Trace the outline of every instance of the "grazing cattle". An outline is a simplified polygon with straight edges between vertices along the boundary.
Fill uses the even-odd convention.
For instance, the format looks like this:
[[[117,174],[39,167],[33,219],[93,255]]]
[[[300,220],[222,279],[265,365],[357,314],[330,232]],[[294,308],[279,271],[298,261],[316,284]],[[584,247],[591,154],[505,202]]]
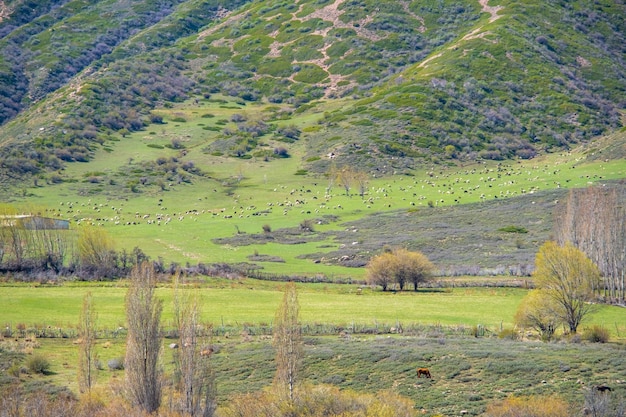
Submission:
[[[417,377],[420,378],[422,374],[423,375],[427,378],[432,378],[431,375],[431,374],[428,368],[418,368],[417,371]]]
[[[599,385],[595,387],[596,390],[603,393],[608,391],[610,392],[612,391],[611,387],[610,387],[606,385]]]

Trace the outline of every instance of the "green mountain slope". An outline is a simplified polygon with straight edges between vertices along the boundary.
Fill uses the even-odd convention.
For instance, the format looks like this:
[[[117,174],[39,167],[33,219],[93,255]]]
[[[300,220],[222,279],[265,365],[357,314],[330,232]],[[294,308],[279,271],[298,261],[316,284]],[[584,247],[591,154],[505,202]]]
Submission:
[[[292,129],[284,143],[304,138],[303,164],[311,171],[326,172],[332,162],[322,156],[333,153],[333,164],[353,164],[381,174],[407,169],[421,162],[487,159],[530,158],[544,151],[567,148],[620,128],[626,82],[624,5],[615,1],[555,1],[501,2],[473,1],[347,1],[343,0],[226,2],[217,0],[67,1],[33,2],[17,0],[2,2],[0,78],[0,144],[2,180],[49,176],[68,162],[87,161],[106,143],[163,120],[154,110],[191,98],[202,100],[216,94],[235,97],[240,103],[267,102],[280,106],[283,126],[293,117],[324,112],[323,119],[303,133]],[[258,138],[276,131],[278,124],[262,119],[232,128],[212,130],[207,152],[247,158],[258,152]]]

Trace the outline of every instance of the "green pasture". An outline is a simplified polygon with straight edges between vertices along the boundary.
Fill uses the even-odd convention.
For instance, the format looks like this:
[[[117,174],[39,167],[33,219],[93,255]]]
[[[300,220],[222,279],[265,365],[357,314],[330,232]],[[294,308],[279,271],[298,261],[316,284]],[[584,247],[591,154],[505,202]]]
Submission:
[[[557,393],[574,402],[582,401],[578,380],[590,385],[601,383],[615,384],[624,368],[621,341],[626,333],[626,317],[620,307],[603,306],[581,329],[596,323],[610,330],[613,343],[602,344],[500,340],[494,337],[500,330],[512,328],[514,312],[527,290],[507,288],[464,288],[412,291],[394,293],[362,288],[360,296],[357,285],[299,284],[300,318],[307,329],[344,329],[346,336],[312,336],[305,333],[303,379],[314,384],[333,384],[345,389],[372,392],[390,389],[412,399],[417,406],[457,415],[460,409],[470,409],[478,416],[489,402],[511,395],[544,395]],[[68,333],[68,337],[38,338],[34,353],[42,355],[50,362],[50,374],[34,378],[42,383],[64,386],[75,392],[78,348],[75,344],[75,328],[83,296],[88,291],[92,292],[100,331],[109,330],[106,337],[97,339],[95,349],[101,368],[97,373],[96,390],[106,390],[123,382],[124,372],[108,369],[108,361],[125,356],[125,335],[114,331],[125,326],[124,309],[125,283],[106,284],[68,283],[63,286],[0,286],[0,325],[17,329],[21,322],[28,332],[32,327]],[[211,342],[217,349],[213,364],[217,377],[219,400],[223,405],[232,394],[261,390],[270,384],[275,370],[273,350],[269,333],[275,312],[281,301],[283,284],[269,281],[211,279],[190,284],[183,290],[197,295],[201,301],[202,319],[213,324],[217,331]],[[164,301],[163,325],[171,328],[173,288],[162,284],[157,293]],[[166,373],[171,371],[172,353],[168,346],[174,339],[164,339],[161,360]],[[416,380],[416,366],[429,366],[434,380]],[[19,345],[21,338],[0,338],[0,346],[7,350]],[[473,338],[474,328],[485,327],[484,337]],[[391,326],[404,328],[407,335],[391,334]]]
[[[512,288],[461,288],[396,292],[385,292],[351,285],[321,284],[300,284],[299,288],[300,318],[303,324],[313,326],[317,325],[358,326],[364,327],[426,325],[459,326],[469,328],[480,325],[494,332],[513,327],[514,313],[527,290]],[[75,328],[84,295],[88,291],[92,293],[100,328],[112,330],[125,326],[124,298],[126,291],[124,282],[114,285],[80,285],[48,286],[4,285],[0,287],[0,297],[3,307],[0,313],[0,322],[14,328],[22,322],[28,328],[57,328],[69,330]],[[207,284],[197,283],[183,289],[199,298],[202,311],[202,319],[217,328],[271,325],[276,310],[282,298],[282,283],[246,279],[233,281],[219,279]],[[619,307],[604,306],[584,325],[601,324],[619,338],[626,336],[626,317]],[[158,295],[164,302],[163,323],[167,328],[172,319],[173,288],[164,285],[158,289]]]
[[[154,111],[164,119],[164,124],[154,124],[141,131],[107,142],[90,163],[70,163],[62,174],[65,182],[26,189],[24,198],[14,204],[26,203],[40,207],[50,216],[70,220],[72,227],[87,223],[104,227],[115,240],[118,249],[139,247],[155,260],[159,256],[167,263],[249,262],[248,256],[260,254],[281,258],[284,262],[255,262],[267,273],[316,275],[363,278],[363,268],[349,268],[302,259],[302,255],[338,250],[339,243],[331,239],[316,240],[316,232],[327,230],[345,230],[344,223],[382,212],[413,212],[430,208],[490,201],[562,188],[581,187],[626,177],[626,160],[591,161],[583,148],[526,160],[448,166],[444,164],[418,167],[408,175],[369,178],[365,195],[361,196],[355,184],[348,192],[336,181],[332,181],[323,173],[295,174],[305,167],[306,133],[295,143],[278,142],[272,133],[259,138],[259,148],[288,147],[291,157],[265,160],[255,157],[248,159],[213,155],[202,150],[219,136],[207,127],[233,128],[232,115],[243,115],[249,120],[258,120],[283,108],[266,104],[242,104],[217,98],[210,100],[190,101]],[[191,183],[166,183],[163,190],[155,185],[139,187],[138,192],[132,192],[124,186],[133,170],[160,157],[178,157],[192,162],[206,174],[202,177],[194,177]],[[274,231],[287,228],[298,228],[305,219],[312,222],[315,229],[296,244],[255,244],[240,246],[216,243],[214,239],[246,234],[261,234],[265,225]],[[309,112],[293,115],[287,123],[296,125],[304,132],[318,123],[327,109],[325,101]],[[173,140],[180,141],[185,151],[168,147]],[[286,122],[277,118],[269,122],[278,125]]]
[[[622,346],[616,344],[562,343],[545,343],[534,341],[513,341],[504,339],[445,336],[433,329],[432,334],[415,336],[379,335],[359,335],[348,337],[305,337],[304,356],[301,378],[309,384],[332,384],[344,389],[373,393],[390,390],[411,399],[417,409],[426,408],[431,414],[459,415],[460,410],[469,410],[470,415],[482,415],[488,403],[514,395],[560,396],[576,407],[583,404],[584,387],[600,384],[612,385],[614,399],[625,393],[622,381],[626,365]],[[231,336],[212,339],[217,352],[211,359],[215,371],[219,404],[226,405],[232,395],[260,390],[270,385],[275,371],[275,352],[269,338]],[[35,351],[50,360],[50,375],[28,379],[66,387],[77,393],[77,379],[78,347],[66,339],[38,339],[40,347]],[[107,368],[108,360],[123,357],[125,338],[96,341],[95,351],[104,368],[96,373],[95,391],[107,393],[124,381],[124,371],[112,371]],[[166,374],[171,370],[172,350],[167,347],[171,340],[165,340],[161,358]],[[415,367],[427,366],[434,377],[430,380],[416,378]]]

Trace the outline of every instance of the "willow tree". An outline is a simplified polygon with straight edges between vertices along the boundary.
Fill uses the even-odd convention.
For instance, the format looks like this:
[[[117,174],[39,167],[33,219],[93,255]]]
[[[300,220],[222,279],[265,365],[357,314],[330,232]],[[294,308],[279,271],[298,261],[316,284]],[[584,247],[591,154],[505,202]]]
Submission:
[[[546,297],[542,290],[536,289],[529,292],[524,298],[519,306],[515,316],[515,323],[520,326],[533,329],[539,333],[542,340],[547,341],[551,340],[557,328],[561,323],[561,316],[557,313],[559,309],[551,298]]]
[[[293,401],[295,397],[295,390],[299,380],[299,371],[301,364],[303,355],[301,327],[299,321],[299,305],[297,291],[296,287],[294,283],[287,283],[281,304],[276,312],[274,327],[274,345],[276,352],[276,364],[277,368],[274,380],[275,387],[280,395]]]
[[[581,251],[568,242],[563,247],[552,241],[548,241],[540,247],[536,257],[534,277],[536,286],[555,307],[555,313],[563,322],[567,324],[571,333],[576,333],[578,327],[583,320],[596,310],[596,305],[589,302],[594,298],[594,290],[600,280],[600,272],[596,265]]]
[[[393,254],[396,258],[396,266],[395,271],[396,277],[396,281],[413,284],[415,292],[416,290],[417,292],[419,284],[425,282],[430,279],[435,268],[429,259],[422,253],[401,248],[393,251]]]
[[[93,275],[110,276],[115,268],[114,249],[114,244],[113,240],[105,229],[92,226],[84,225],[80,227],[78,234],[78,252],[81,268]]]
[[[366,266],[366,279],[370,285],[381,285],[384,292],[392,284],[397,284],[401,292],[408,283],[413,284],[415,291],[417,291],[419,284],[428,280],[432,275],[435,268],[425,255],[420,252],[415,252],[402,248],[391,250],[386,250],[381,254],[373,257]]]
[[[383,252],[383,253],[372,258],[368,263],[366,267],[366,279],[369,285],[380,285],[385,292],[392,283],[395,283],[395,256],[390,252]]]
[[[143,262],[132,270],[130,277],[130,285],[126,297],[126,313],[128,330],[127,337],[125,364],[126,387],[131,403],[149,413],[155,412],[160,406],[162,394],[162,374],[159,365],[159,359],[161,347],[161,329],[160,320],[163,307],[162,300],[156,298],[155,294],[157,278],[153,265],[149,262]]]

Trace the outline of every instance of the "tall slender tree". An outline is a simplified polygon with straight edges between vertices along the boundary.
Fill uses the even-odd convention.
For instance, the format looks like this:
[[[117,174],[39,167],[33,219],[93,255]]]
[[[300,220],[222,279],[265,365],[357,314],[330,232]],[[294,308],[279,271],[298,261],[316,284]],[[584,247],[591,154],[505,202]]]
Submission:
[[[210,363],[210,358],[213,351],[209,343],[209,338],[205,335],[211,330],[202,326],[200,320],[200,308],[197,296],[186,293],[182,287],[184,282],[178,273],[175,280],[174,311],[179,337],[178,348],[175,352],[175,384],[181,395],[180,409],[184,415],[194,417],[198,416],[207,417],[213,416],[217,407],[216,402],[215,376]]]
[[[275,386],[279,394],[290,401],[294,401],[296,387],[299,382],[299,372],[303,355],[301,327],[299,321],[299,305],[296,285],[291,282],[286,285],[284,291],[283,300],[276,313],[274,327],[274,346],[276,350],[276,364],[277,368],[274,380]]]
[[[561,245],[570,242],[586,254],[599,268],[603,277],[603,288],[605,297],[613,302],[622,303],[626,302],[626,193],[623,188],[613,187],[589,187],[585,189],[572,189],[565,200],[558,207],[555,213],[554,232],[555,240]]]
[[[79,388],[81,392],[90,392],[95,381],[94,377],[95,367],[95,362],[97,358],[95,350],[97,313],[95,311],[93,300],[92,292],[87,292],[84,297],[81,311],[79,317],[78,327],[79,345],[79,355],[78,378]]]
[[[155,293],[157,278],[153,265],[147,261],[133,268],[130,277],[130,285],[126,297],[126,313],[128,330],[125,363],[126,387],[131,403],[150,413],[155,412],[160,406],[162,395],[162,374],[159,364],[162,337],[160,321],[163,305],[162,300],[156,298]]]

